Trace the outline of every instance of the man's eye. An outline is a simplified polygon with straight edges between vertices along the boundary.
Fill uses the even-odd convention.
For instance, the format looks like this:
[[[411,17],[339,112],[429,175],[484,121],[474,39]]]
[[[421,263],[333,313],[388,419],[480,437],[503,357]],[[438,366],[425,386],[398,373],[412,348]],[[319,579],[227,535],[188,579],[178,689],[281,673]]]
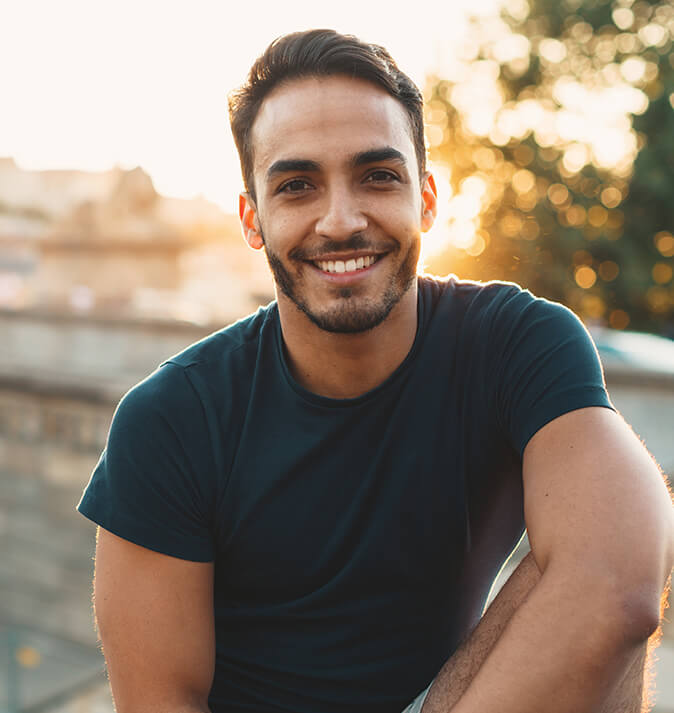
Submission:
[[[301,179],[292,179],[281,186],[278,190],[279,193],[298,193],[302,192],[308,188],[310,188],[310,184],[308,182]]]
[[[378,170],[371,173],[367,176],[366,181],[374,183],[387,183],[400,180],[396,175],[388,171]]]

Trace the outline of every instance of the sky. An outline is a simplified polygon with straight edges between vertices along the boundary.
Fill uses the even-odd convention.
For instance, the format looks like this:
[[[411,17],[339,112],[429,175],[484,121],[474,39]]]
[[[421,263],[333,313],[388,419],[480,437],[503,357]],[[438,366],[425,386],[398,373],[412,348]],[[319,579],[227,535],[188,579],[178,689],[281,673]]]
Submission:
[[[243,81],[252,62],[274,38],[287,32],[326,26],[386,46],[402,69],[422,87],[426,75],[440,70],[452,59],[454,47],[465,37],[468,12],[481,17],[497,12],[499,0],[427,0],[423,3],[359,0],[274,2],[263,0],[237,3],[211,0],[119,0],[103,2],[95,0],[0,0],[0,156],[12,156],[23,169],[71,168],[89,170],[143,166],[163,194],[187,198],[202,195],[234,213],[241,184],[239,165],[227,118],[226,94]]]

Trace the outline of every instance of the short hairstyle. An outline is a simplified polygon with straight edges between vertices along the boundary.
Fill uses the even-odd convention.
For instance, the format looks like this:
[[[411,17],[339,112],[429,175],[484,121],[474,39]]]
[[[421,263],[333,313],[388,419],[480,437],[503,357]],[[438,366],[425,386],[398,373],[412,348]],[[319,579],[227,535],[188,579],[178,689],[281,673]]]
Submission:
[[[409,118],[412,137],[421,177],[426,169],[426,154],[423,115],[423,98],[421,92],[411,79],[400,70],[386,49],[378,45],[366,43],[351,35],[344,35],[332,30],[317,29],[284,35],[274,40],[252,66],[246,82],[229,94],[228,101],[231,127],[239,155],[245,188],[254,198],[252,128],[262,103],[272,90],[287,81],[301,78],[343,75],[368,81],[381,87],[402,104]]]

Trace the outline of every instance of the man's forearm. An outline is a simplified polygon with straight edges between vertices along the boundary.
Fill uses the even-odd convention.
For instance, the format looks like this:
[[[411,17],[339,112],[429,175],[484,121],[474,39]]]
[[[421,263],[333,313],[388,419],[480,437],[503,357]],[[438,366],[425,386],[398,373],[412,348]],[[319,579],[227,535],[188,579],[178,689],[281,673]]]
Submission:
[[[522,605],[513,615],[464,694],[455,706],[451,708],[452,713],[541,713],[589,713],[599,710],[613,688],[621,682],[628,670],[642,654],[647,633],[642,636],[631,633],[629,626],[616,625],[623,614],[611,611],[610,601],[603,599],[587,580],[585,589],[580,578],[568,580],[548,571],[536,585]]]
[[[492,648],[503,633],[512,615],[523,603],[540,578],[540,573],[530,552],[519,564],[483,615],[474,631],[445,664],[437,676],[423,706],[423,713],[446,713],[457,703],[468,687],[487,657]]]

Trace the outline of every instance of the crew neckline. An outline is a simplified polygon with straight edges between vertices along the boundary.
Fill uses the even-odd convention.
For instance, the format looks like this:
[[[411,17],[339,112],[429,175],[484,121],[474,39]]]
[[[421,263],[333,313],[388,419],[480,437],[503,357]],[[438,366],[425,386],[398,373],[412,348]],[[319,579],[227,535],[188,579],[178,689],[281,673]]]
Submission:
[[[403,360],[393,372],[381,383],[372,389],[358,396],[351,398],[338,399],[317,394],[307,389],[297,382],[291,372],[287,361],[277,304],[275,304],[274,320],[275,324],[275,340],[277,356],[286,382],[291,389],[304,400],[312,404],[328,408],[346,408],[358,406],[375,398],[390,387],[408,370],[409,364],[413,361],[418,350],[425,328],[425,292],[423,288],[423,282],[417,276],[417,324],[415,336],[412,346]]]

